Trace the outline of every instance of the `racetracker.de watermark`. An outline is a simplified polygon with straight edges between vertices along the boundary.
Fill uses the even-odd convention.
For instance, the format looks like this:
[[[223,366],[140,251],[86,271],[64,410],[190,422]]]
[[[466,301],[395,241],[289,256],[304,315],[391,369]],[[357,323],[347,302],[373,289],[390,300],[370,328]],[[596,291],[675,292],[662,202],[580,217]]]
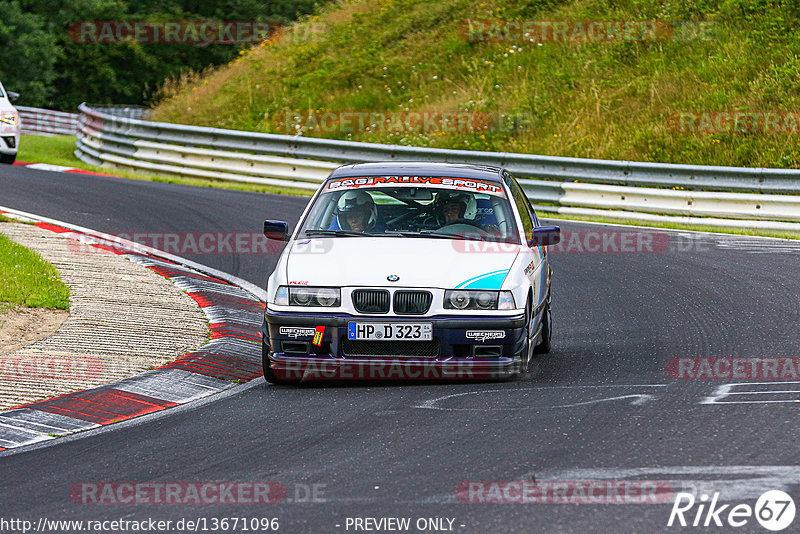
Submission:
[[[89,44],[140,43],[193,44],[207,45],[211,44],[258,43],[283,33],[281,24],[269,21],[224,21],[202,20],[180,20],[176,21],[76,21],[68,25],[68,36],[74,43]]]
[[[489,20],[469,19],[459,22],[457,33],[462,40],[472,43],[514,43],[518,44],[573,43],[652,42],[675,41],[710,40],[716,38],[717,27],[709,22],[650,20],[511,20],[497,19]]]
[[[431,134],[466,134],[499,133],[533,129],[535,121],[534,115],[527,113],[523,113],[445,110],[418,110],[400,111],[350,110],[340,111],[309,110],[305,111],[281,111],[264,116],[275,131],[288,134],[320,133],[327,134],[337,133],[408,134],[420,133]]]
[[[800,358],[779,357],[775,358],[715,357],[678,357],[669,359],[666,366],[666,371],[669,377],[675,379],[715,380],[736,379],[761,380],[800,380]]]
[[[64,356],[26,353],[22,354],[12,354],[0,355],[0,380],[5,381],[33,380],[68,381],[95,379],[103,375],[104,368],[102,360],[96,357],[82,356]]]
[[[484,362],[476,361],[437,361],[411,358],[401,361],[369,361],[321,360],[296,358],[289,361],[283,361],[277,366],[273,366],[273,373],[279,378],[289,380],[314,381],[345,380],[428,380],[434,381],[455,379],[462,380],[495,378],[502,376],[500,372]]]
[[[560,243],[546,246],[549,253],[575,253],[579,254],[592,253],[619,253],[626,254],[707,251],[709,247],[707,243],[699,239],[687,238],[678,234],[653,230],[562,230]],[[458,252],[470,254],[505,253],[515,253],[519,251],[519,244],[505,242],[499,234],[493,240],[491,232],[489,239],[469,239],[453,240],[452,245]]]
[[[459,501],[466,503],[523,504],[660,504],[670,502],[674,494],[672,486],[666,481],[620,481],[598,480],[572,481],[538,481],[519,480],[515,481],[465,481],[460,483],[455,491]]]
[[[129,481],[131,482],[83,482],[72,484],[69,489],[70,500],[75,503],[85,505],[110,505],[123,504],[146,505],[234,505],[247,504],[258,505],[291,502],[301,503],[308,502],[320,503],[325,502],[326,484],[316,483],[298,483],[287,486],[279,482],[229,481],[162,482]]]
[[[667,120],[668,127],[674,133],[685,134],[800,134],[800,112],[786,111],[688,111],[678,111],[671,113]]]
[[[247,232],[123,232],[116,234],[107,234],[102,239],[75,232],[67,235],[66,247],[73,254],[86,254],[101,253],[102,248],[110,248],[122,252],[146,252],[156,250],[176,255],[259,254],[280,254],[287,244],[283,239],[267,238],[263,233]],[[293,243],[293,252],[301,254],[323,254],[329,252],[333,246],[333,240],[305,240]]]

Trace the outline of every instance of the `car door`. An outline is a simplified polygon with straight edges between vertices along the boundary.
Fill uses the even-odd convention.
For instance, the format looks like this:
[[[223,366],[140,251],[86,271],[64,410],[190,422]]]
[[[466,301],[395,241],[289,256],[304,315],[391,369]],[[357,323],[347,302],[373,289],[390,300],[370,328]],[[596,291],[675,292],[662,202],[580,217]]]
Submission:
[[[525,257],[523,263],[526,277],[530,280],[533,288],[533,309],[537,313],[544,305],[549,293],[550,271],[544,246],[527,246],[523,247]],[[531,237],[534,227],[538,226],[538,220],[521,186],[510,174],[505,173],[504,179],[508,186],[520,218],[520,222],[524,231],[526,243]],[[538,317],[534,328],[538,328],[541,317]]]

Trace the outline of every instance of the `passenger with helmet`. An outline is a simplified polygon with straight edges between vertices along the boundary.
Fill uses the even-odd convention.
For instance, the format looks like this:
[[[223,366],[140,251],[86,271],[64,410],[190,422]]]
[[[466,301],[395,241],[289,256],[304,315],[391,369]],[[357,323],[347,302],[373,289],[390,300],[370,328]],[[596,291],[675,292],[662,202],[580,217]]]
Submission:
[[[475,219],[477,212],[477,205],[474,195],[457,191],[443,190],[438,193],[434,202],[434,211],[437,222],[443,226],[454,223],[461,219],[472,221]]]
[[[334,224],[340,229],[359,232],[384,231],[383,225],[379,224],[375,202],[369,194],[363,191],[347,191],[339,199],[337,203],[337,216]]]

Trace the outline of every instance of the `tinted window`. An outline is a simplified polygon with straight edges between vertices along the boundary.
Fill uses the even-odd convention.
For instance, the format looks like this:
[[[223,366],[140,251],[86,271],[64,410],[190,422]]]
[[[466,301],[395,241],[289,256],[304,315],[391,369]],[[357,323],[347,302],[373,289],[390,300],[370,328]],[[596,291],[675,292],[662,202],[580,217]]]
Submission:
[[[526,240],[530,237],[534,226],[529,203],[522,189],[513,177],[506,175],[506,180],[511,190],[512,196],[520,215],[526,236]]]

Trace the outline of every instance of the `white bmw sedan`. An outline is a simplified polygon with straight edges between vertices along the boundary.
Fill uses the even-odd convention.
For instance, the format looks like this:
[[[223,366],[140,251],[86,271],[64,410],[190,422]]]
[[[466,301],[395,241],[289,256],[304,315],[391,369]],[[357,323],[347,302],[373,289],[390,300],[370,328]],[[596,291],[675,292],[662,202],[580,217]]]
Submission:
[[[461,164],[395,162],[348,165],[338,168],[323,183],[305,209],[298,227],[291,234],[285,221],[265,221],[264,234],[288,242],[268,283],[263,333],[263,371],[268,382],[286,384],[308,380],[441,379],[508,379],[524,373],[534,352],[549,352],[552,329],[550,290],[551,271],[545,247],[559,242],[560,228],[541,226],[520,185],[505,169]]]

